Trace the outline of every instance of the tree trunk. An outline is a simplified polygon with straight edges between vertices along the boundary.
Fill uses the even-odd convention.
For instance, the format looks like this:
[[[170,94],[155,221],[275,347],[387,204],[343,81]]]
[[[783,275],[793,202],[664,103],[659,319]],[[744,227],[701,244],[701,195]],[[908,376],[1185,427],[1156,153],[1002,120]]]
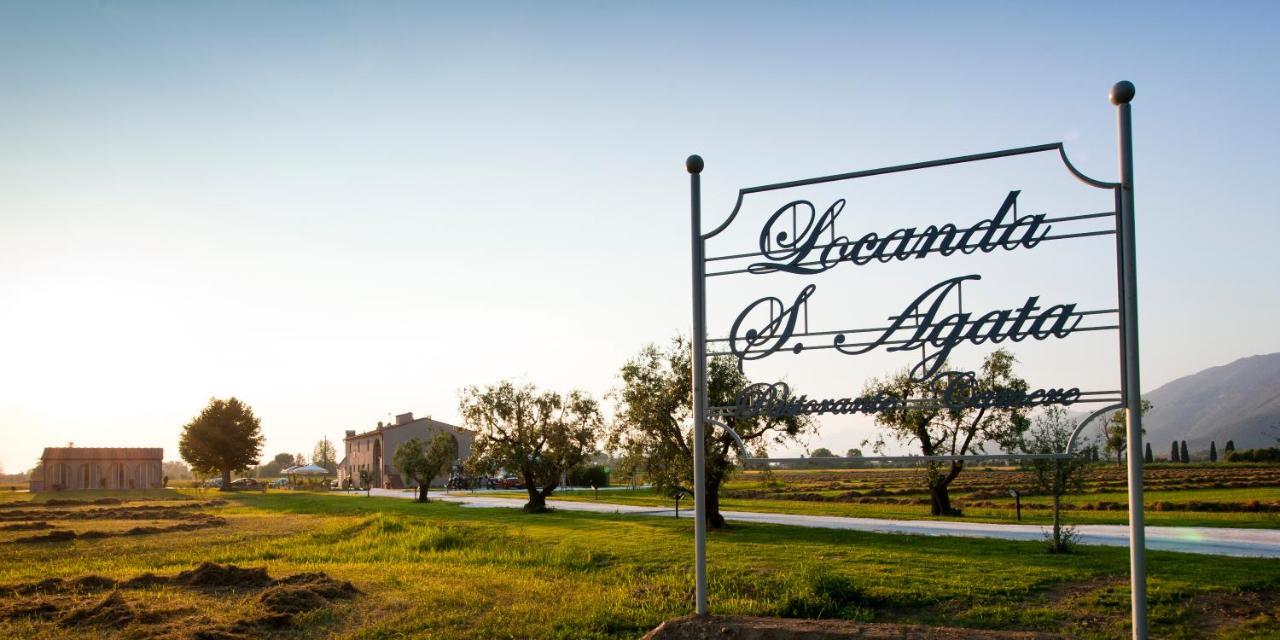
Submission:
[[[546,511],[546,503],[545,498],[539,491],[532,487],[528,487],[529,500],[523,508],[524,513],[541,513]]]
[[[222,491],[230,491],[231,475],[231,470],[228,468],[222,470],[222,483],[218,490]]]
[[[429,482],[424,483],[420,481],[418,488],[418,502],[428,502]]]
[[[719,496],[720,482],[717,480],[708,480],[706,493],[707,505],[706,514],[708,530],[718,530],[724,527],[725,521],[719,510]]]
[[[1053,498],[1053,548],[1055,552],[1061,552],[1065,550],[1062,540],[1060,517],[1060,497],[1061,491],[1055,486]]]
[[[545,493],[537,489],[532,473],[525,471],[522,475],[524,479],[525,487],[529,497],[529,501],[525,505],[522,510],[526,513],[541,513],[546,511],[546,496],[549,492]]]
[[[960,512],[952,507],[949,496],[949,484],[959,475],[963,468],[963,464],[954,462],[947,473],[934,476],[929,479],[929,486],[931,509],[931,515],[960,516]]]
[[[929,488],[930,493],[931,515],[937,516],[942,515],[953,515],[954,512],[951,506],[948,490],[948,484],[941,481],[935,481]]]

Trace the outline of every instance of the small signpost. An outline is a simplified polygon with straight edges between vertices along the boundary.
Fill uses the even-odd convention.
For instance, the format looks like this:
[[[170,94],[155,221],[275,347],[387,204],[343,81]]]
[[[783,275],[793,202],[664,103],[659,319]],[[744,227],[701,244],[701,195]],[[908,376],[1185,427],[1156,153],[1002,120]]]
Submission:
[[[1020,499],[1021,495],[1019,490],[1015,488],[1009,490],[1009,494],[1015,499],[1016,520],[1020,522],[1021,520],[1021,504]]]
[[[1100,181],[1086,176],[1073,166],[1060,142],[742,188],[726,221],[704,233],[701,218],[702,158],[694,154],[685,161],[690,177],[693,327],[692,352],[695,530],[695,600],[697,614],[707,615],[706,518],[705,450],[708,427],[718,427],[736,441],[744,466],[801,460],[753,458],[729,423],[735,417],[872,414],[905,406],[928,408],[1097,406],[1078,426],[1065,451],[1049,454],[882,456],[880,460],[931,462],[1066,458],[1073,455],[1077,436],[1093,419],[1126,408],[1133,638],[1145,639],[1147,622],[1143,519],[1141,430],[1131,118],[1132,83],[1120,82],[1111,87],[1110,100],[1117,108],[1119,135],[1119,182]],[[1019,214],[1022,189],[1005,188],[991,195],[991,215],[971,224],[940,223],[842,236],[839,221],[849,203],[846,198],[816,202],[802,197],[790,197],[767,218],[755,245],[708,257],[706,243],[728,229],[743,210],[746,197],[889,176],[912,176],[924,170],[1055,153],[1070,176],[1090,188],[1111,191],[1111,211]],[[1109,236],[1114,239],[1116,304],[1095,308],[1068,299],[1022,293],[1025,303],[966,312],[963,305],[965,288],[981,287],[982,275],[960,272],[903,297],[897,312],[875,326],[811,327],[810,307],[850,293],[828,292],[826,272],[866,272],[867,264],[883,270],[893,264],[943,260],[954,255],[1023,253],[1055,242]],[[818,398],[795,396],[783,381],[751,385],[729,406],[707,407],[707,357],[732,356],[740,367],[783,354],[833,353],[853,357],[876,353],[911,354],[910,378],[929,383],[938,395],[926,398],[883,395]],[[1118,336],[1120,389],[1089,389],[1071,385],[1050,386],[997,396],[976,391],[974,371],[947,370],[948,356],[958,348],[986,343],[1060,340],[1110,331]],[[706,298],[709,278],[771,276],[771,283],[799,277],[800,283],[747,303],[722,334],[708,337]]]

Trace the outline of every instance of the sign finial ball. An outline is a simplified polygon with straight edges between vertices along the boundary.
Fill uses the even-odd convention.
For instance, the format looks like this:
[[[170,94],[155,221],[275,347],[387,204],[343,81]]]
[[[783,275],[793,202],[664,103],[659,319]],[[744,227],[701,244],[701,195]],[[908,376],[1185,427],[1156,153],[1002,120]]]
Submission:
[[[689,156],[686,161],[686,168],[690,174],[700,174],[704,167],[704,160],[698,155],[694,154]]]
[[[1135,96],[1136,89],[1133,83],[1128,81],[1119,81],[1111,89],[1109,96],[1111,102],[1115,105],[1125,104],[1130,102]]]

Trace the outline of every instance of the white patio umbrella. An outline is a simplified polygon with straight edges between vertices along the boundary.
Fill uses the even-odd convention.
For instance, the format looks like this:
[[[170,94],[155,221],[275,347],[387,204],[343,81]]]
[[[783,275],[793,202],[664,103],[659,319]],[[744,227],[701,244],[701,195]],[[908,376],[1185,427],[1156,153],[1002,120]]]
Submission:
[[[301,475],[308,476],[306,475],[314,476],[318,475],[322,476],[326,476],[330,473],[326,468],[312,464],[291,467],[283,470],[282,473],[290,477],[290,485],[293,486],[295,484],[291,476]]]

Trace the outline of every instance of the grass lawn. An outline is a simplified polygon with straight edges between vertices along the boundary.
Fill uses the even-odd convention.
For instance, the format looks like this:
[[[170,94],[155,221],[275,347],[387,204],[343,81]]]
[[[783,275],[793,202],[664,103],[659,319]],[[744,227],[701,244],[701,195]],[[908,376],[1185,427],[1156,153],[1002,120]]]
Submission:
[[[297,627],[279,632],[280,637],[429,638],[634,638],[666,619],[692,611],[692,522],[688,520],[567,512],[527,515],[508,509],[474,509],[446,503],[419,504],[400,499],[300,493],[230,494],[227,505],[206,510],[229,521],[225,526],[179,533],[42,543],[8,543],[14,535],[0,536],[0,586],[95,574],[123,580],[148,571],[168,576],[204,561],[266,567],[273,577],[314,570],[351,582],[364,593],[359,598],[299,616]],[[890,535],[769,525],[736,525],[710,537],[711,601],[715,613],[802,617],[831,617],[986,628],[1058,631],[1082,638],[1127,637],[1127,550],[1086,546],[1073,556],[1048,555],[1038,543]],[[1157,638],[1280,637],[1280,561],[1149,552],[1152,629]],[[246,594],[202,594],[162,585],[134,595],[168,622],[118,624],[93,630],[98,637],[191,637],[192,630],[251,612],[260,605]],[[0,637],[80,637],[86,631],[50,621],[0,616]]]

